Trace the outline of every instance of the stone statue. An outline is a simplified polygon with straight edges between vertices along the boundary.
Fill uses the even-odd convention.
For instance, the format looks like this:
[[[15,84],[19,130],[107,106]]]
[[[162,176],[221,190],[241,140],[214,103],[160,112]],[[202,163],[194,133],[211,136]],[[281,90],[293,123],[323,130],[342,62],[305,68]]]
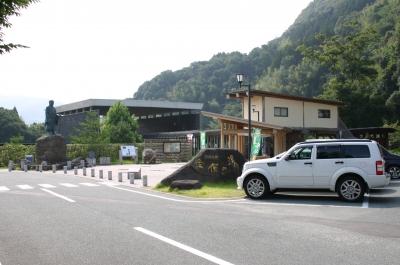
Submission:
[[[54,105],[54,101],[52,100],[49,101],[49,106],[46,107],[45,114],[46,115],[45,120],[45,128],[48,133],[48,135],[55,135],[55,128],[58,123],[59,116],[57,115],[56,110],[53,105]]]

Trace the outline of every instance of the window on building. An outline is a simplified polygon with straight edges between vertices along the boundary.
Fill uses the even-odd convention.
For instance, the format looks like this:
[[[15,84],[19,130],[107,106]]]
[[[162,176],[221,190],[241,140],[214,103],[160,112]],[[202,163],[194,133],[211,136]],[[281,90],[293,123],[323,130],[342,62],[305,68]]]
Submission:
[[[274,107],[274,116],[281,117],[288,117],[288,108],[278,107]]]
[[[318,118],[330,118],[330,110],[319,109],[318,112]]]

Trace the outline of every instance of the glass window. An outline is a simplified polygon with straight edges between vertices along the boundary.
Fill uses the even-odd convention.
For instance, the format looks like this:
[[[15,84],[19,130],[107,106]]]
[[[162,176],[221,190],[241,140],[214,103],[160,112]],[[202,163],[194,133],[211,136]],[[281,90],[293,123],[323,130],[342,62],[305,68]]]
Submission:
[[[312,149],[312,147],[300,147],[296,149],[290,154],[290,160],[308,159],[311,159]]]
[[[288,117],[288,108],[276,107],[274,107],[274,116],[283,117]]]
[[[318,112],[318,118],[330,118],[330,110],[319,109]]]
[[[345,153],[345,157],[348,158],[371,158],[370,151],[367,145],[345,145],[344,147]]]
[[[317,149],[317,159],[330,159],[341,158],[341,147],[339,146],[318,146]]]

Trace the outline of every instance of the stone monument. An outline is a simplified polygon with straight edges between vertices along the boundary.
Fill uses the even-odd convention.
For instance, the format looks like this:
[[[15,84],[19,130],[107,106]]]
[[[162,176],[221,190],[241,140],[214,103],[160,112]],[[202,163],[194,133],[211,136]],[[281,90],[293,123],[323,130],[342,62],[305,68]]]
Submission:
[[[46,107],[45,114],[45,127],[48,134],[39,138],[36,142],[36,162],[40,165],[43,161],[47,161],[50,164],[54,164],[58,162],[62,162],[67,161],[66,152],[66,143],[65,138],[60,135],[57,135],[55,131],[56,126],[58,123],[58,116],[54,107],[54,101],[50,99],[49,106]]]

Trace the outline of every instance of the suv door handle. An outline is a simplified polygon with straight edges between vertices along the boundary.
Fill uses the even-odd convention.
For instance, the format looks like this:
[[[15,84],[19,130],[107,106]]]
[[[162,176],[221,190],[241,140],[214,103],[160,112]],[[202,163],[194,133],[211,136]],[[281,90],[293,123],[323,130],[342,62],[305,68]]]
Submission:
[[[336,164],[343,164],[345,162],[341,161],[337,161],[337,162],[334,163]]]
[[[303,164],[308,165],[312,165],[312,162],[306,162]]]

